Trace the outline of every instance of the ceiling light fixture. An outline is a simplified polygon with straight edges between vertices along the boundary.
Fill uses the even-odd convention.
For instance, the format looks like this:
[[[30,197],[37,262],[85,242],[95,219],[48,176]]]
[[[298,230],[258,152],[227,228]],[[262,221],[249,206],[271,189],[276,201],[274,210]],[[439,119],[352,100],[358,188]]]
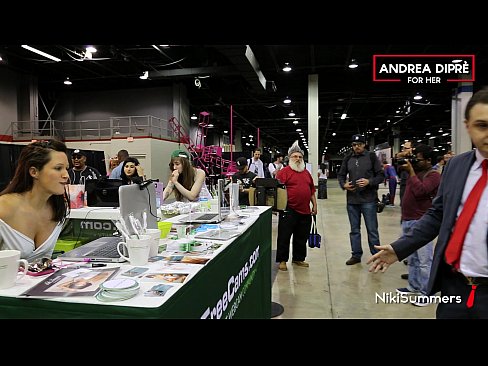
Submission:
[[[87,46],[86,48],[86,52],[95,53],[97,52],[97,49],[95,47],[91,46]]]
[[[283,101],[284,104],[290,104],[291,103],[291,99],[287,96]]]
[[[347,115],[347,113],[343,113],[341,116],[341,120],[342,120],[346,119]]]
[[[92,52],[91,52],[87,50],[84,55],[84,59],[90,60],[94,59],[93,58]]]
[[[293,120],[293,124],[295,124],[295,125],[299,123],[296,119],[294,122]]]
[[[290,72],[292,69],[289,63],[287,61],[282,69],[285,72]]]
[[[148,78],[148,71],[144,71],[144,73],[140,76],[138,77],[142,80],[147,80]]]
[[[421,100],[423,98],[421,94],[419,93],[417,93],[414,97],[413,99],[416,100]]]
[[[191,120],[195,120],[199,118],[194,114],[191,116]]]
[[[64,82],[65,85],[72,85],[72,83],[69,79],[69,78],[68,76]]]
[[[59,62],[62,60],[58,58],[49,54],[32,47],[27,45],[21,45],[21,47],[43,56],[54,61]]]
[[[292,111],[294,110],[291,110],[288,115],[291,117],[294,117],[295,115],[296,114]]]
[[[354,69],[358,67],[359,66],[355,59],[352,59],[349,65],[348,66],[349,68]]]

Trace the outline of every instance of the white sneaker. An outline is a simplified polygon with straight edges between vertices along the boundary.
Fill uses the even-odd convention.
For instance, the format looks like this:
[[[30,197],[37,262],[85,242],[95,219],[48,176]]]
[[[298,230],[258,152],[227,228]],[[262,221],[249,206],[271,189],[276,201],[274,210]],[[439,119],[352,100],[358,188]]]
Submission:
[[[412,302],[412,305],[422,307],[427,306],[432,304],[429,296],[423,295],[417,297],[416,301]]]

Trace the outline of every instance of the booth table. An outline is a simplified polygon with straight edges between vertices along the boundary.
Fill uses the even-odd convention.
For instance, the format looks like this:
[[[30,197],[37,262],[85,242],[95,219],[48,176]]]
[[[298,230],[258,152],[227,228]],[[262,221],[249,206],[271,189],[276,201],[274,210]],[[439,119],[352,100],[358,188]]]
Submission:
[[[38,282],[34,277],[25,276],[17,285],[9,289],[0,290],[0,318],[177,318],[271,318],[271,226],[272,211],[270,207],[260,206],[249,220],[250,224],[244,229],[241,235],[225,242],[220,251],[185,283],[166,300],[144,297],[142,291],[133,299],[111,303],[102,303],[92,297],[38,299],[18,297],[26,289]]]

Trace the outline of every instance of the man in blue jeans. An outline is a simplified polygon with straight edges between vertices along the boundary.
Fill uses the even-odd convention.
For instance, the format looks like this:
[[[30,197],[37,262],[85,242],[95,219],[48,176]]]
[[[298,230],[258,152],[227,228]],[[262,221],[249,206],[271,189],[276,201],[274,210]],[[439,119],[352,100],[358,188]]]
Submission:
[[[433,151],[431,147],[423,144],[417,144],[413,149],[414,159],[406,159],[402,168],[409,173],[402,205],[402,226],[403,234],[406,234],[410,229],[425,213],[432,205],[432,198],[436,196],[440,181],[440,174],[432,168]],[[428,285],[434,249],[433,241],[430,242],[413,253],[408,258],[408,265],[409,269],[408,278],[408,286],[405,288],[398,288],[397,293],[427,295]],[[420,297],[411,303],[418,306],[430,305],[428,301],[422,300],[425,297]]]
[[[365,151],[365,137],[358,134],[352,136],[352,152],[343,159],[341,167],[338,173],[338,181],[341,188],[347,191],[347,211],[351,229],[350,234],[350,240],[352,252],[351,258],[346,261],[346,265],[353,265],[361,262],[361,258],[363,253],[361,241],[361,214],[363,215],[368,235],[368,242],[371,254],[375,254],[378,251],[373,247],[380,242],[378,233],[377,208],[377,191],[379,184],[384,181],[384,175],[382,167],[374,152]]]

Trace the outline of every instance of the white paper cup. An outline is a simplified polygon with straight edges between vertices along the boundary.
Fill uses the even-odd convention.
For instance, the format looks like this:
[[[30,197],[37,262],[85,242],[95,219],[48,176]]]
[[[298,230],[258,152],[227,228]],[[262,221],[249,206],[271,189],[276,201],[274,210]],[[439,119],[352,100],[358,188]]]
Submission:
[[[149,257],[157,256],[158,254],[160,235],[161,237],[161,230],[159,229],[146,229],[146,230],[145,234],[150,236],[151,238],[151,242],[149,254]]]

